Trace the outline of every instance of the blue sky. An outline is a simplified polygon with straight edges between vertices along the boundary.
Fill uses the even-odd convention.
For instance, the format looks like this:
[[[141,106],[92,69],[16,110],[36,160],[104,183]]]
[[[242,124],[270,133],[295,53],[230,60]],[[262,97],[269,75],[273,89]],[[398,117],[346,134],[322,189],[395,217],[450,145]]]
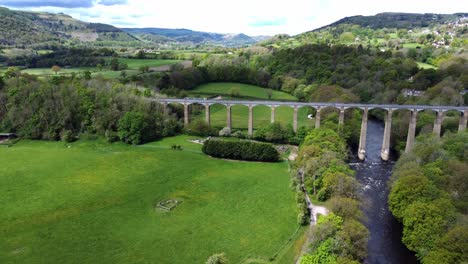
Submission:
[[[360,15],[372,15],[382,12],[442,13],[468,12],[468,1],[462,0],[351,0],[290,0],[286,1],[264,0],[239,0],[233,1],[213,0],[73,0],[0,0],[0,5],[14,9],[38,11],[63,12],[83,21],[107,23],[120,27],[148,27],[185,28],[203,31],[225,33],[245,33],[251,35],[270,35],[285,33],[292,35],[311,30],[328,24],[347,16]]]

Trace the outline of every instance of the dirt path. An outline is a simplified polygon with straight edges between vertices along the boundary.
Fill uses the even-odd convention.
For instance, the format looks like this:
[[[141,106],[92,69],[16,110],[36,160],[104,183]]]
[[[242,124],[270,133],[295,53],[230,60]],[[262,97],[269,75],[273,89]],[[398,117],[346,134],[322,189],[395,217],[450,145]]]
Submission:
[[[308,247],[311,242],[312,236],[312,229],[315,225],[317,221],[318,215],[326,215],[330,212],[326,207],[315,205],[312,202],[308,194],[304,183],[305,179],[303,168],[298,170],[298,174],[301,180],[301,188],[305,196],[306,201],[310,214],[310,227],[307,233],[307,238],[301,250],[300,256],[302,256],[308,252]],[[298,148],[294,147],[291,151],[288,159],[292,161],[296,159],[298,155]],[[301,258],[299,257],[296,262],[296,264],[299,264]]]

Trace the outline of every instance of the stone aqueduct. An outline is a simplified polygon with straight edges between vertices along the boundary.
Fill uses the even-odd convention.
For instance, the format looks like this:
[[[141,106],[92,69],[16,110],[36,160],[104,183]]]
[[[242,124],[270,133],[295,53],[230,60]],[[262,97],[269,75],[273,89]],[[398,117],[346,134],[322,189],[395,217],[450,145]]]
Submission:
[[[186,126],[189,122],[189,105],[194,104],[205,105],[205,120],[210,125],[210,105],[217,104],[225,105],[227,109],[226,123],[226,127],[232,128],[231,109],[232,105],[243,105],[247,106],[249,110],[248,125],[248,134],[253,136],[253,107],[260,105],[271,107],[271,122],[275,122],[275,108],[281,106],[287,106],[293,108],[293,129],[297,132],[298,124],[298,109],[301,107],[311,107],[316,110],[315,125],[316,128],[320,127],[320,116],[321,110],[330,107],[335,108],[339,110],[339,127],[344,125],[345,110],[351,108],[357,108],[363,110],[358,155],[361,160],[365,160],[366,139],[367,131],[368,111],[372,109],[381,109],[386,110],[384,136],[381,151],[381,157],[384,161],[389,159],[391,127],[393,111],[402,109],[411,111],[411,115],[406,144],[405,152],[410,151],[414,145],[416,129],[417,112],[424,110],[431,110],[437,113],[432,132],[440,137],[444,113],[451,110],[460,112],[460,119],[458,131],[463,131],[467,128],[468,107],[464,106],[459,107],[455,106],[405,105],[381,104],[357,104],[335,103],[304,102],[266,101],[247,101],[225,100],[213,100],[201,98],[192,98],[188,99],[152,99],[163,104],[166,112],[169,103],[176,103],[184,105],[184,123]]]

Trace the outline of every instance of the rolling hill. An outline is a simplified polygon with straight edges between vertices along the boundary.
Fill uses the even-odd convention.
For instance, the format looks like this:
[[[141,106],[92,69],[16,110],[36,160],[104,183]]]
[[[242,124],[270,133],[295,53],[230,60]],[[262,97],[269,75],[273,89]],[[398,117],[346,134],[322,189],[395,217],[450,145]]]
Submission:
[[[137,40],[134,36],[110,25],[95,23],[88,23],[73,18],[63,13],[29,12],[12,10],[0,7],[0,45],[9,46],[36,46],[55,43],[63,44],[69,42],[89,42],[112,41],[128,42]]]
[[[20,11],[0,7],[0,45],[8,47],[28,47],[26,48],[42,47],[53,44],[55,45],[88,43],[100,43],[99,46],[106,46],[116,44],[122,44],[139,46],[146,45],[172,44],[184,46],[203,45],[214,45],[227,46],[231,47],[249,45],[268,38],[264,36],[251,37],[244,34],[226,34],[202,32],[185,29],[143,28],[127,28],[121,29],[108,24],[83,22],[63,13],[55,13]]]
[[[124,31],[134,35],[144,41],[154,42],[159,44],[164,43],[170,43],[201,44],[207,44],[229,46],[240,46],[252,44],[269,37],[262,36],[256,37],[248,36],[244,34],[228,34],[214,33],[195,31],[188,29],[178,29],[156,28],[123,28]]]

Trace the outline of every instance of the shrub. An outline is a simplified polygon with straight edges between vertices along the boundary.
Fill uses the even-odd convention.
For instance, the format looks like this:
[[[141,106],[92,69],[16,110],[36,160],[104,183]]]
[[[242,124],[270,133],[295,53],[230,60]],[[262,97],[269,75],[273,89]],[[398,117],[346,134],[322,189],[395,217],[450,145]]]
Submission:
[[[211,128],[210,127],[206,122],[201,120],[197,120],[189,124],[186,129],[185,128],[187,134],[195,136],[206,136],[215,135],[216,132]]]
[[[271,162],[275,162],[279,160],[279,155],[277,151],[269,144],[255,142],[243,141],[231,141],[215,140],[211,139],[206,141],[202,147],[202,151],[206,154],[214,157],[232,159],[238,160],[255,161]]]
[[[219,136],[223,137],[227,137],[231,135],[231,129],[227,127],[225,127],[219,131]]]
[[[288,126],[289,127],[285,127],[278,123],[272,123],[272,124],[259,128],[254,134],[254,138],[261,141],[264,141],[276,143],[288,143],[288,140],[294,136],[294,133],[292,127]]]
[[[228,264],[229,262],[225,254],[226,253],[218,253],[220,254],[215,254],[209,257],[207,261],[206,260],[206,264]]]
[[[73,133],[73,131],[69,130],[63,130],[60,135],[62,141],[67,142],[72,142],[76,140],[76,138]]]

